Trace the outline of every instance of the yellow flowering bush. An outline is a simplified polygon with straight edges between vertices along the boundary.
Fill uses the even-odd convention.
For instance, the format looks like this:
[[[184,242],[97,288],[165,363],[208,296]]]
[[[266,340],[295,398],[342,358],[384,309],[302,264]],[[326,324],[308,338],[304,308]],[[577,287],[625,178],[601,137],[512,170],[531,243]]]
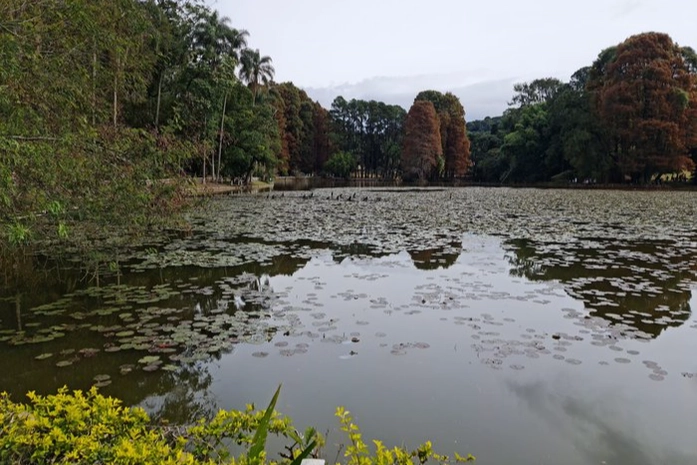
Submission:
[[[324,439],[311,427],[301,434],[295,429],[290,419],[279,415],[274,409],[279,391],[274,396],[266,411],[257,411],[251,405],[242,411],[221,411],[211,420],[201,420],[190,427],[170,427],[154,425],[145,411],[137,407],[125,407],[120,400],[100,395],[95,387],[87,392],[62,388],[55,395],[41,396],[31,392],[27,395],[29,402],[25,404],[12,402],[6,393],[0,394],[0,463],[18,465],[32,464],[117,465],[279,465],[299,465],[303,458],[318,452],[324,444]],[[402,448],[386,449],[380,441],[374,441],[376,449],[374,454],[370,453],[348,411],[340,407],[336,413],[350,442],[345,451],[346,465],[395,465],[422,464],[430,459],[447,465],[449,458],[432,452],[430,441],[411,452]],[[285,437],[291,444],[278,462],[267,460],[264,449],[268,433]],[[229,449],[230,442],[248,447],[240,456],[233,457]],[[471,461],[474,457],[463,458],[456,454],[455,461]]]

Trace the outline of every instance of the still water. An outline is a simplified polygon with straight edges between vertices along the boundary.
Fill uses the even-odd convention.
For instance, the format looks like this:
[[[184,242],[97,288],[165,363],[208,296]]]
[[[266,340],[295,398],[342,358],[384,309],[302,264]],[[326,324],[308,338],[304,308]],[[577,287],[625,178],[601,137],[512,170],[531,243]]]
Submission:
[[[221,408],[242,408],[246,402],[265,406],[278,384],[283,384],[278,410],[293,417],[299,427],[311,425],[329,433],[326,459],[334,460],[336,444],[346,442],[336,431],[335,406],[348,407],[366,437],[382,439],[386,444],[414,446],[430,438],[439,452],[473,454],[481,464],[697,464],[697,318],[694,314],[697,266],[696,193],[529,190],[464,188],[414,190],[340,189],[220,198],[191,215],[191,229],[124,252],[97,273],[63,261],[25,282],[4,286],[0,306],[1,387],[19,401],[28,389],[48,394],[63,385],[83,389],[98,383],[102,392],[146,408],[156,417],[183,424]]]

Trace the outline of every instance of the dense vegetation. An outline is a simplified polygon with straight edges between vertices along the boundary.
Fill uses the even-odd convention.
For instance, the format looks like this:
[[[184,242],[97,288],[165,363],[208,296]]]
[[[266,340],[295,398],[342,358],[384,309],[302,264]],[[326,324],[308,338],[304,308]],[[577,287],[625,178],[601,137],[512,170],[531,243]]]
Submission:
[[[289,418],[280,415],[274,411],[280,388],[265,411],[257,411],[250,405],[243,411],[220,411],[211,419],[202,419],[191,426],[169,427],[155,424],[142,409],[124,407],[119,400],[100,395],[94,387],[87,393],[80,391],[69,392],[64,388],[54,395],[42,396],[29,392],[29,404],[15,403],[5,394],[0,394],[0,459],[3,463],[24,464],[48,464],[63,463],[92,465],[98,463],[121,464],[242,464],[257,465],[281,463],[291,465],[299,465],[303,458],[318,453],[324,444],[324,439],[311,427],[302,433],[296,430]],[[379,441],[373,441],[377,449],[372,454],[347,410],[338,407],[336,414],[348,439],[344,455],[346,465],[410,465],[416,463],[424,464],[429,460],[445,465],[451,462],[450,458],[434,453],[430,441],[411,451],[403,447],[387,448]],[[265,445],[269,433],[285,438],[289,443],[279,460],[266,458]],[[246,448],[238,457],[232,455],[229,448],[232,442]],[[469,462],[475,459],[471,456],[463,457],[456,454],[453,462]]]
[[[532,183],[556,181],[563,182],[646,183],[669,179],[683,180],[694,170],[697,159],[697,56],[692,48],[678,46],[666,34],[646,33],[630,37],[622,43],[602,51],[592,65],[578,70],[567,84],[551,77],[516,85],[511,107],[500,117],[470,122],[468,128],[472,143],[473,175],[475,180],[499,183]]]
[[[230,22],[198,0],[79,0],[68,2],[11,0],[0,7],[0,225],[2,243],[22,244],[35,237],[67,237],[75,224],[143,224],[184,204],[184,179],[222,179],[246,184],[254,177],[303,174],[429,181],[459,179],[498,183],[583,182],[653,182],[659,179],[686,179],[697,160],[697,55],[690,47],[680,47],[663,33],[640,34],[601,52],[595,63],[576,72],[567,84],[551,77],[516,85],[510,108],[501,116],[465,124],[465,108],[455,95],[428,90],[418,94],[410,111],[380,102],[336,98],[328,111],[292,83],[274,83],[273,59],[247,47],[248,31],[231,27]]]
[[[69,2],[11,0],[0,6],[0,195],[0,222],[4,243],[23,244],[35,236],[68,236],[73,224],[98,223],[142,224],[151,221],[153,212],[165,213],[183,202],[181,181],[188,176],[249,182],[253,174],[266,179],[278,174],[328,174],[345,178],[355,172],[360,176],[394,178],[400,173],[405,111],[397,106],[337,98],[328,112],[292,83],[275,83],[271,58],[247,47],[248,31],[231,27],[230,22],[198,0],[80,0]],[[431,92],[427,97],[436,103],[443,141],[441,170],[428,173],[428,178],[462,176],[468,164],[463,107],[454,96]]]

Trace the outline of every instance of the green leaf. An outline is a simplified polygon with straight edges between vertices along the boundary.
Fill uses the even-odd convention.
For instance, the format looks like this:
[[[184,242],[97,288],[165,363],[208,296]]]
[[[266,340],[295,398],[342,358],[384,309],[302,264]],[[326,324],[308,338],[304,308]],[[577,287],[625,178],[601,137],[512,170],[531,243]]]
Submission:
[[[316,445],[316,441],[312,441],[290,464],[291,465],[300,465],[303,459],[304,459],[312,452]]]
[[[260,421],[252,441],[248,455],[249,465],[260,465],[260,461],[261,455],[264,450],[267,437],[269,424],[275,408],[281,388],[280,384]]]

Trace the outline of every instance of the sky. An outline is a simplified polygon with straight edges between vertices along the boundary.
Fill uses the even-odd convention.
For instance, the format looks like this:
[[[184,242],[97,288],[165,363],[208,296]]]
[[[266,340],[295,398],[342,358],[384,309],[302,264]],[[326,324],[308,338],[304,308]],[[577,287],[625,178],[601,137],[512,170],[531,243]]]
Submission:
[[[697,0],[268,0],[210,0],[209,4],[231,20],[231,26],[250,31],[249,46],[272,58],[276,73],[275,82],[292,82],[328,109],[335,97],[377,100],[409,108],[418,92],[429,89],[455,93],[464,105],[468,121],[502,114],[512,97],[514,83],[553,76],[566,82],[576,70],[592,63],[600,51],[638,33],[651,31],[668,33],[679,45],[697,48]]]

